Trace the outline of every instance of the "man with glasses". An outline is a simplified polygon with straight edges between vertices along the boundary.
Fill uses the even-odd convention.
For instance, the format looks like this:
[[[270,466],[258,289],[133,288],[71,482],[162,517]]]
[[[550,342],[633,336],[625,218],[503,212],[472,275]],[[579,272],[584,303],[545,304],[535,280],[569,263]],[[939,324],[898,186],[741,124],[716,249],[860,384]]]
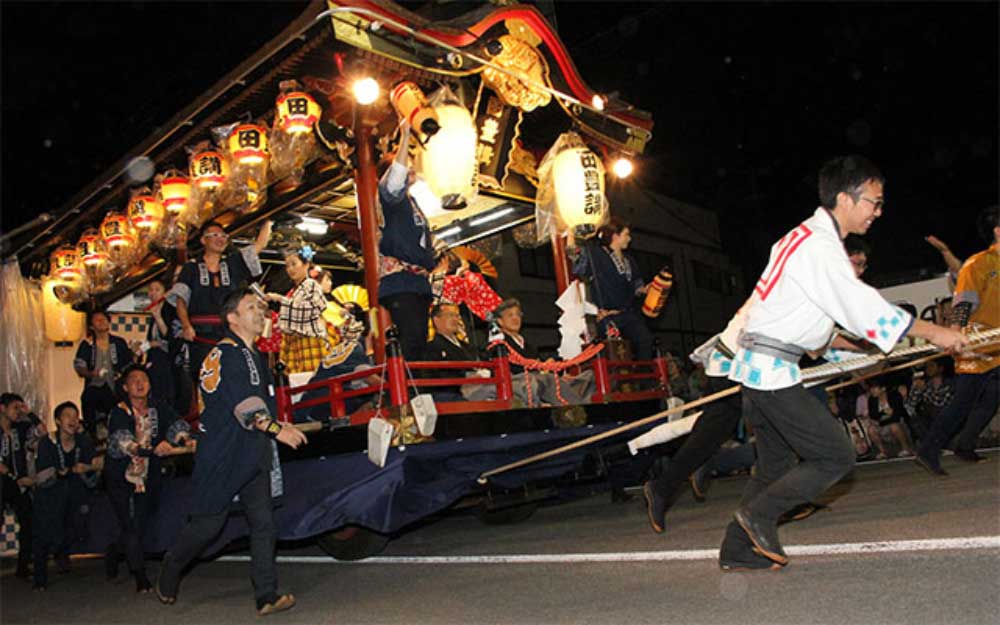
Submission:
[[[187,342],[190,371],[195,383],[202,360],[222,336],[222,322],[219,317],[223,302],[229,294],[244,286],[262,273],[259,255],[267,246],[271,233],[271,221],[264,222],[254,243],[239,249],[237,254],[226,254],[229,237],[222,225],[214,221],[207,222],[201,229],[200,241],[203,247],[202,255],[184,264],[178,279],[167,296],[167,301],[175,306],[182,328],[182,337]]]
[[[850,471],[855,461],[855,448],[826,405],[803,387],[798,361],[804,353],[824,351],[837,324],[887,353],[907,334],[921,337],[942,348],[957,351],[969,343],[961,332],[919,320],[885,300],[876,290],[857,279],[842,241],[849,233],[864,235],[883,210],[883,176],[871,162],[857,155],[832,159],[821,168],[819,176],[820,208],[772,246],[769,263],[757,283],[729,377],[742,385],[743,414],[756,435],[757,463],[720,549],[720,565],[745,545],[747,552],[739,558],[747,568],[779,568],[789,562],[778,538],[777,522],[786,511],[814,499]]]

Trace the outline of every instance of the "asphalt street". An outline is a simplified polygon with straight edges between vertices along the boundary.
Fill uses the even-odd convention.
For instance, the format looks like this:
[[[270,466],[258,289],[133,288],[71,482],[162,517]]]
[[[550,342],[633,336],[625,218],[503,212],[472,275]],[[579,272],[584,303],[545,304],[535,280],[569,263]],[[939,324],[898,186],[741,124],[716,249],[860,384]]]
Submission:
[[[455,513],[395,538],[380,556],[356,563],[336,562],[312,546],[279,551],[281,588],[294,592],[299,604],[291,611],[266,618],[275,623],[398,624],[549,624],[863,624],[1000,624],[1000,456],[991,452],[989,462],[970,466],[945,457],[949,478],[933,478],[907,460],[863,465],[824,498],[831,508],[781,528],[781,539],[792,561],[779,572],[723,573],[717,568],[717,548],[746,478],[715,480],[706,503],[698,504],[686,493],[669,513],[667,533],[655,536],[648,526],[641,497],[614,505],[606,495],[541,508],[527,521],[508,526],[484,526],[472,514]],[[261,620],[254,613],[245,555],[235,554],[199,565],[185,578],[177,605],[161,606],[152,595],[135,595],[131,580],[105,582],[101,560],[76,560],[71,574],[51,576],[48,591],[33,594],[28,583],[13,577],[7,561],[0,584],[0,619],[4,623],[106,623],[235,624]],[[156,573],[158,562],[149,562],[150,573]]]

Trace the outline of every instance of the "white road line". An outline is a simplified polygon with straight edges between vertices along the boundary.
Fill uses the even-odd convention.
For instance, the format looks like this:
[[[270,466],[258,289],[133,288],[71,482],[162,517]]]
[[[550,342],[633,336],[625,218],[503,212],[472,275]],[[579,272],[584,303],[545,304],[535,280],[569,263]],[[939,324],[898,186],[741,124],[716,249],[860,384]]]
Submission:
[[[718,559],[718,549],[685,550],[640,552],[500,555],[444,556],[389,556],[375,557],[353,562],[341,562],[327,556],[277,556],[278,563],[311,564],[526,564],[673,561],[712,560]],[[805,545],[785,547],[785,551],[791,556],[843,555],[896,552],[916,552],[954,550],[1000,549],[1000,536],[980,536],[975,537]],[[222,556],[216,561],[225,562],[249,562],[249,555]]]

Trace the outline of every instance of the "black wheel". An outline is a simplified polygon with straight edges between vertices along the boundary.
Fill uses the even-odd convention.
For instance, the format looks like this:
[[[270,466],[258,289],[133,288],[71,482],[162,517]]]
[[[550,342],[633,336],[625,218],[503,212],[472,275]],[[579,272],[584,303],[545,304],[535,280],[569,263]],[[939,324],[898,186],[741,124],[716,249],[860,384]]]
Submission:
[[[485,501],[479,505],[476,514],[477,518],[483,523],[489,525],[502,525],[519,523],[525,521],[532,516],[539,506],[539,504],[534,502],[500,508],[493,508],[486,506]]]
[[[337,560],[346,561],[355,561],[364,559],[381,553],[390,540],[388,536],[363,527],[351,525],[322,535],[317,538],[317,543],[323,551]]]

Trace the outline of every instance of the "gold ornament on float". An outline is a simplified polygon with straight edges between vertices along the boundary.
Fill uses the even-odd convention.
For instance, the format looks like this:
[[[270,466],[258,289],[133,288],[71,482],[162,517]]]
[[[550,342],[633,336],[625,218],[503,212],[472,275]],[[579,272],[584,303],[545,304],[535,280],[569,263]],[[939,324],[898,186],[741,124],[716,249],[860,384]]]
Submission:
[[[483,81],[508,104],[527,112],[548,105],[551,100],[551,94],[535,86],[547,84],[548,67],[544,59],[534,47],[511,35],[503,35],[487,43],[486,50],[491,57],[491,62],[511,72],[513,75],[486,66],[482,72]]]

